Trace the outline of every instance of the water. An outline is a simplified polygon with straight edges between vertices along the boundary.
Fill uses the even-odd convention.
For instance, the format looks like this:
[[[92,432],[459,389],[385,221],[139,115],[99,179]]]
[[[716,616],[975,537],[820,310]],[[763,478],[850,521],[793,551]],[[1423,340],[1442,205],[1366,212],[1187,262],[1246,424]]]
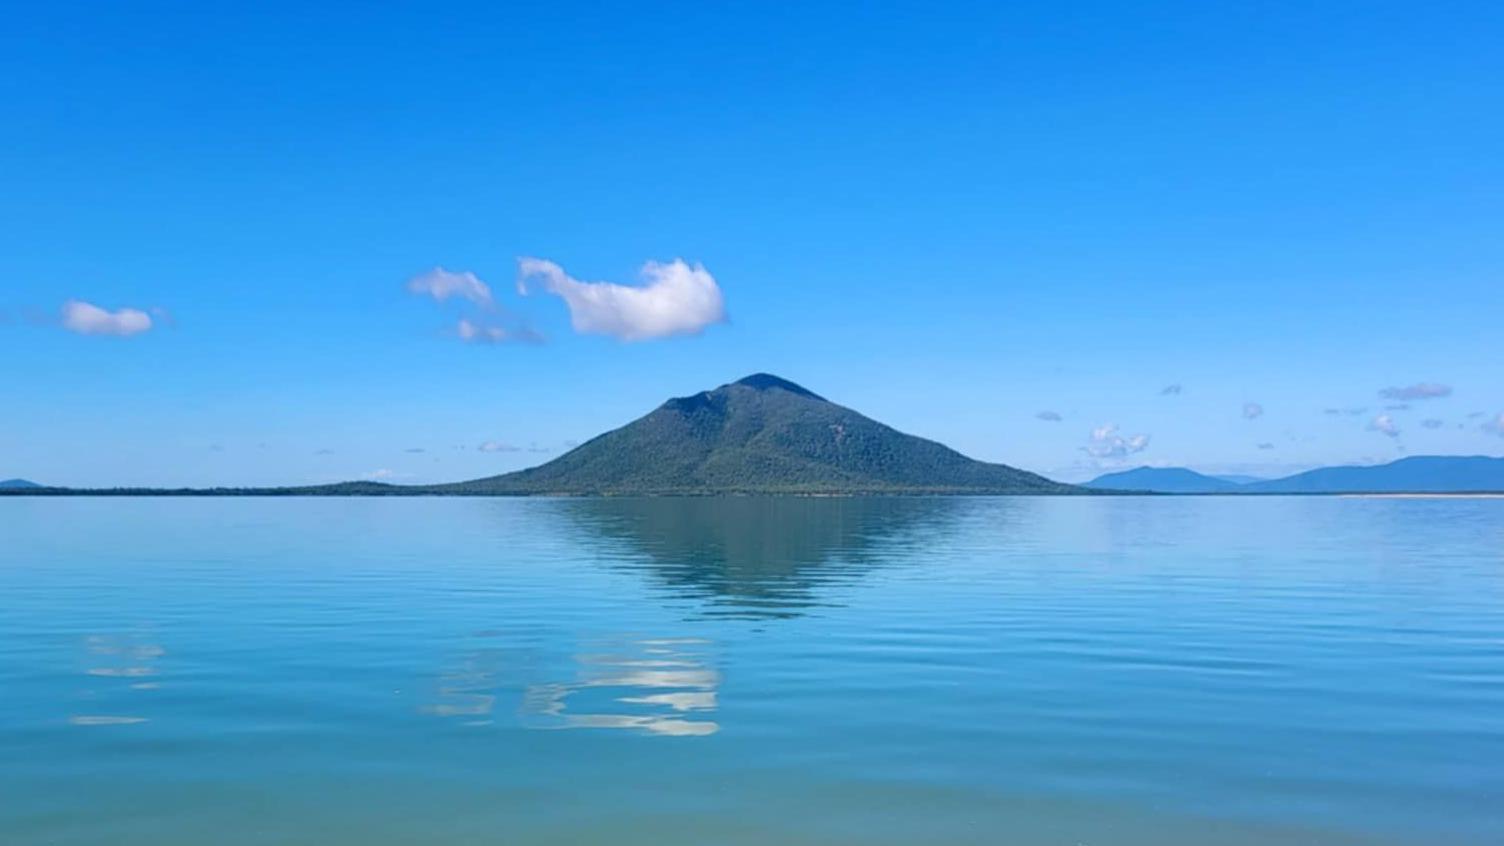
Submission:
[[[595,500],[421,499],[32,499],[0,498],[0,842],[8,845],[381,844],[1460,844],[1504,841],[1504,501],[1304,498],[1130,498]]]

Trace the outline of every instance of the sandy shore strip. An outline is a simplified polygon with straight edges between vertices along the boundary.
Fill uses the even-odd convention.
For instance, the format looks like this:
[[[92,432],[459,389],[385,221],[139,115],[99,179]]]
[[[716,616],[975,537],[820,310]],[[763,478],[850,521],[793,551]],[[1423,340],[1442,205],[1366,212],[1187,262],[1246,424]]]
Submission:
[[[1339,494],[1339,496],[1346,498],[1404,499],[1504,499],[1504,493],[1462,493],[1361,493]]]

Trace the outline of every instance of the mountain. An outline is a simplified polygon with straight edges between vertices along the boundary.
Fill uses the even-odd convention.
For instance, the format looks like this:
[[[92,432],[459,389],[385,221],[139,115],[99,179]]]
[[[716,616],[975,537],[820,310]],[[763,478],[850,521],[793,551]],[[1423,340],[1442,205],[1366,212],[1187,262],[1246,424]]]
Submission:
[[[1376,466],[1342,466],[1315,469],[1284,478],[1253,483],[1238,487],[1240,492],[1259,493],[1434,493],[1504,492],[1504,458],[1480,456],[1415,456]]]
[[[1164,468],[1143,466],[1130,470],[1105,474],[1085,483],[1085,487],[1098,490],[1129,491],[1164,493],[1229,493],[1238,491],[1240,486],[1235,482],[1202,474],[1189,469],[1176,467]]]
[[[1081,493],[1085,491],[1009,466],[976,461],[935,442],[905,434],[830,401],[792,382],[767,374],[757,374],[709,391],[672,399],[640,419],[602,435],[541,466],[489,478],[428,488],[431,493],[474,494],[677,494],[749,493],[837,494],[857,493],[942,494],[977,493],[1016,494]]]
[[[1131,470],[1106,474],[1086,483],[1085,487],[1097,490],[1179,493],[1327,494],[1336,493],[1445,493],[1504,492],[1504,459],[1481,456],[1414,456],[1381,465],[1319,468],[1279,479],[1254,479],[1242,483],[1235,478],[1209,476],[1184,468],[1163,468],[1141,467]]]
[[[42,485],[25,479],[13,478],[14,479],[0,480],[0,489],[30,489],[43,487]]]

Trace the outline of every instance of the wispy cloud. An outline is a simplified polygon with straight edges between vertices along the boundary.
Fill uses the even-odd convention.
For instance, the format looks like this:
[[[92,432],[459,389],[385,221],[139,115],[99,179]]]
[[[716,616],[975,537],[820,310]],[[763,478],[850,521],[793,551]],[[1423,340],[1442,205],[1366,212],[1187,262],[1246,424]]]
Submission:
[[[421,447],[406,448],[404,452],[411,454],[425,453],[427,450]]]
[[[522,452],[533,453],[550,453],[555,451],[554,447],[540,445],[534,442],[525,447],[501,441],[484,441],[476,447],[477,451],[491,453],[518,453]]]
[[[517,285],[519,293],[528,295],[536,279],[543,290],[563,299],[569,310],[573,328],[579,333],[608,335],[628,342],[698,333],[711,325],[725,322],[727,318],[722,292],[713,276],[700,264],[691,265],[680,259],[667,263],[648,261],[639,272],[644,284],[632,286],[606,282],[584,282],[569,276],[558,264],[544,259],[525,257],[518,260],[519,271]]]
[[[1347,408],[1330,408],[1324,409],[1324,414],[1332,416],[1360,416],[1368,412],[1368,408],[1364,407],[1349,407]]]
[[[1242,408],[1242,414],[1243,418],[1251,420],[1261,417],[1264,413],[1264,408],[1260,403],[1254,402],[1246,402]]]
[[[1180,395],[1183,391],[1183,386],[1178,383],[1165,386],[1160,392],[1161,396]]]
[[[407,290],[414,294],[430,297],[440,303],[453,299],[467,302],[469,306],[462,303],[462,315],[453,325],[453,335],[466,343],[497,344],[513,342],[540,343],[545,339],[521,319],[498,304],[490,287],[472,272],[451,272],[439,266],[430,271],[410,279],[407,284]]]
[[[1087,446],[1081,448],[1093,458],[1119,460],[1129,455],[1143,451],[1149,446],[1150,436],[1146,434],[1138,434],[1126,437],[1120,435],[1117,424],[1104,424],[1091,431]]]
[[[494,306],[494,299],[490,287],[476,276],[473,272],[450,272],[441,267],[436,268],[414,277],[407,282],[407,290],[411,293],[430,296],[437,301],[443,302],[453,297],[463,298],[481,306],[490,307]]]
[[[1397,403],[1384,406],[1386,411],[1408,411],[1412,407],[1407,403]]]
[[[495,344],[512,342],[529,343],[541,343],[545,340],[542,335],[521,323],[509,326],[499,325],[498,323],[462,318],[456,324],[455,333],[463,341],[472,343]]]
[[[1271,442],[1261,442],[1256,445],[1258,450],[1271,450],[1275,448],[1275,444]]]
[[[1379,414],[1369,422],[1368,429],[1371,431],[1377,431],[1389,437],[1394,438],[1399,436],[1400,430],[1397,424],[1389,414]]]
[[[61,310],[61,321],[64,328],[75,333],[89,335],[130,336],[149,331],[153,326],[152,318],[147,312],[132,308],[121,308],[115,311],[110,311],[85,301],[73,299],[64,303]]]
[[[1060,422],[1064,419],[1058,412],[1047,410],[1036,413],[1035,417],[1040,420],[1051,422]]]
[[[1407,386],[1394,386],[1385,388],[1379,391],[1379,396],[1384,399],[1404,401],[1412,401],[1446,397],[1452,394],[1453,390],[1450,386],[1437,383],[1417,383]]]
[[[1434,418],[1430,418],[1422,421],[1421,425],[1428,429],[1438,429],[1445,425],[1443,420]]]
[[[363,479],[374,481],[379,481],[386,480],[398,477],[400,475],[393,470],[386,468],[376,469],[362,475]]]
[[[1485,422],[1481,427],[1484,431],[1497,436],[1504,437],[1504,411],[1491,419]]]

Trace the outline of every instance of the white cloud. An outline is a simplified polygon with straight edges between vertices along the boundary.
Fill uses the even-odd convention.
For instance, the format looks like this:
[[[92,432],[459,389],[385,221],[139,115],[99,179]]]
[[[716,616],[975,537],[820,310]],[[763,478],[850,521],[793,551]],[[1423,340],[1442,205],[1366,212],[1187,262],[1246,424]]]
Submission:
[[[1242,412],[1242,416],[1246,419],[1255,419],[1264,415],[1264,410],[1261,404],[1254,402],[1248,402],[1243,405]]]
[[[570,312],[572,327],[579,333],[608,335],[627,342],[702,332],[708,326],[727,321],[723,295],[712,275],[700,264],[689,265],[679,258],[667,264],[649,261],[640,270],[644,285],[631,286],[605,282],[585,282],[569,277],[557,263],[542,259],[526,257],[519,259],[518,292],[527,295],[532,280],[541,280],[543,290],[564,300]]]
[[[376,481],[393,478],[398,475],[394,470],[383,468],[363,474],[364,479]]]
[[[68,300],[62,307],[62,324],[64,328],[80,334],[126,336],[134,335],[150,330],[153,325],[152,317],[144,311],[130,308],[123,308],[112,312],[87,302],[78,300]]]
[[[473,273],[468,271],[456,273],[448,271],[441,267],[436,268],[414,277],[407,282],[407,290],[411,293],[430,296],[437,301],[445,301],[452,297],[459,297],[483,306],[490,306],[494,304],[493,295],[488,285],[481,280]]]
[[[1420,400],[1446,397],[1452,394],[1452,387],[1436,383],[1418,383],[1407,386],[1398,386],[1385,388],[1379,391],[1379,396],[1385,399],[1404,401]]]
[[[1129,455],[1143,451],[1149,445],[1150,435],[1139,434],[1128,437],[1120,436],[1117,424],[1105,424],[1092,430],[1087,446],[1081,449],[1095,458],[1122,459]]]
[[[1494,418],[1484,423],[1481,428],[1486,432],[1503,437],[1504,437],[1504,412],[1501,412]]]
[[[521,448],[504,442],[496,441],[485,441],[476,448],[482,452],[492,453],[511,452],[520,452]]]
[[[1051,422],[1059,422],[1063,420],[1062,415],[1054,411],[1047,410],[1038,412],[1035,416],[1039,420]]]
[[[1398,426],[1390,415],[1386,414],[1379,414],[1369,423],[1368,428],[1371,431],[1376,431],[1392,438],[1398,437],[1400,433]]]

